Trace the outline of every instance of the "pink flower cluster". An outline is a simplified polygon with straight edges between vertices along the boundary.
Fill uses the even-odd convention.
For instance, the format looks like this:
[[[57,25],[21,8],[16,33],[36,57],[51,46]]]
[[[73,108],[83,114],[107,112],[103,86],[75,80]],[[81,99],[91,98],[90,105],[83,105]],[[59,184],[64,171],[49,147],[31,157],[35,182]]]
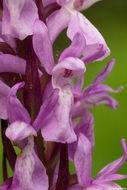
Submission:
[[[97,76],[91,85],[83,89],[84,77],[86,70],[85,64],[102,60],[110,55],[110,51],[104,39],[100,33],[84,15],[79,12],[88,8],[99,0],[2,0],[0,2],[1,9],[0,32],[0,111],[1,129],[3,148],[3,175],[4,183],[0,185],[0,190],[109,190],[117,188],[122,189],[121,187],[112,181],[127,178],[127,175],[115,174],[122,166],[127,159],[127,146],[124,138],[121,141],[123,152],[123,156],[104,167],[96,176],[93,180],[91,176],[92,162],[92,152],[95,146],[94,137],[94,118],[92,112],[92,108],[97,106],[103,104],[114,110],[118,107],[118,102],[107,92],[118,93],[124,88],[122,87],[116,90],[102,83],[107,78],[114,66],[115,60],[111,59],[106,66]],[[66,36],[70,39],[71,43],[63,52],[59,52],[57,63],[55,62],[53,50],[54,50],[54,42],[64,29],[66,29]],[[76,174],[71,175],[69,171],[69,160],[73,161],[75,168]],[[9,179],[7,171],[7,160],[13,171],[13,176]],[[21,150],[18,155],[15,151],[14,146],[16,146]]]

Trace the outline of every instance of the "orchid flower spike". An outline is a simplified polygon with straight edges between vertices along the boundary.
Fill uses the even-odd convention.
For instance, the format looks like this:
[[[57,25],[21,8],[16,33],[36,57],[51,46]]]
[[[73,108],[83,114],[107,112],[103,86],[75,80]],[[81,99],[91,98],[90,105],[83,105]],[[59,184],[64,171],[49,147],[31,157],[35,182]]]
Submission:
[[[104,167],[96,176],[95,179],[92,179],[91,177],[92,159],[92,155],[91,144],[87,137],[80,133],[77,146],[77,149],[74,156],[74,162],[78,179],[79,184],[73,186],[67,189],[72,190],[108,190],[116,188],[122,189],[120,186],[113,182],[111,181],[127,178],[127,175],[123,175],[117,174],[116,173],[122,166],[127,159],[127,146],[124,138],[123,140],[122,138],[121,142],[124,154],[123,155],[123,156]]]

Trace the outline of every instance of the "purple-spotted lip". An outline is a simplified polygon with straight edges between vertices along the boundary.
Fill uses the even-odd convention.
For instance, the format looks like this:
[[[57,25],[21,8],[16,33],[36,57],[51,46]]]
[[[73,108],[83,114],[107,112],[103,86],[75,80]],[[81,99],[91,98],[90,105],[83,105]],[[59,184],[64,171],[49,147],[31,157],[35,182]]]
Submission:
[[[70,77],[72,73],[72,70],[65,69],[64,76],[66,78]]]

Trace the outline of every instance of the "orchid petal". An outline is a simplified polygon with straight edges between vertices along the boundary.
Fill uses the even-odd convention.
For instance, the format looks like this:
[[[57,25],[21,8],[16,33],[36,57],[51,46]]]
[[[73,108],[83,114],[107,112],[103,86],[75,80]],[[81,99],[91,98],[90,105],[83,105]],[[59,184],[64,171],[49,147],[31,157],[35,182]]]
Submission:
[[[0,80],[0,119],[4,119],[4,120],[8,119],[7,108],[7,97],[10,91],[10,87],[5,84],[5,83]]]
[[[34,25],[34,29],[33,42],[33,46],[36,54],[41,62],[41,66],[45,68],[48,73],[51,74],[51,72],[53,68],[55,63],[54,62],[52,46],[50,39],[49,40],[48,30],[46,26],[42,21],[38,20],[37,19]]]
[[[82,61],[86,64],[91,63],[89,62],[93,62],[97,60],[102,57],[103,57],[103,56],[105,53],[105,46],[102,44],[91,44],[93,45],[88,45],[84,52],[84,58],[83,56]]]
[[[116,189],[123,190],[120,186],[115,183],[111,182],[103,183],[100,182],[102,181],[97,181],[96,183],[96,180],[93,180],[93,183],[89,185],[89,186],[84,188],[78,185],[75,185],[69,188],[69,190],[112,190],[110,189],[114,190],[114,187]]]
[[[84,34],[78,33],[76,33],[72,41],[71,45],[62,52],[58,61],[63,61],[61,60],[67,57],[78,57],[78,58],[83,54],[85,47],[85,43],[86,45],[85,40],[85,39],[83,35]]]
[[[59,109],[59,107],[58,96],[59,90],[57,89],[52,89],[49,93],[46,99],[42,105],[40,109],[40,111],[36,119],[33,124],[34,127],[37,131],[40,127],[41,129],[42,135],[46,141],[67,142],[74,141],[75,139],[75,135],[72,129],[71,127],[70,129],[71,120],[70,122],[70,118],[68,122],[68,109],[70,110],[70,106],[69,108],[65,111],[64,107],[61,106]],[[63,109],[61,111],[60,108],[61,108]],[[64,123],[62,120],[63,117]],[[66,117],[67,115],[67,118],[64,117]],[[66,131],[65,129],[66,126]],[[55,134],[54,132],[55,130]],[[66,115],[65,113],[66,112]]]
[[[83,94],[86,96],[89,92],[95,88],[96,88],[96,86],[105,80],[108,76],[112,70],[114,66],[115,62],[115,59],[111,59],[103,70],[98,74],[93,83],[84,90]]]
[[[37,156],[34,150],[34,141],[33,137],[29,137],[28,140],[28,144],[23,148],[22,153],[18,156],[16,161],[15,168],[11,190],[15,189],[16,190],[29,190],[27,189],[33,190],[37,189],[38,190],[42,190],[40,189],[47,190],[48,188],[48,176],[46,175],[46,171],[42,163]]]
[[[116,189],[123,190],[123,188],[121,188],[118,184],[111,182],[101,183],[101,181],[97,180],[99,181],[93,180],[93,184],[86,189],[87,190],[111,190],[112,188],[112,190]]]
[[[119,105],[117,101],[110,95],[101,89],[101,91],[99,91],[95,89],[94,90],[85,96],[85,94],[83,97],[79,98],[80,99],[76,102],[75,103],[72,110],[72,117],[73,119],[78,117],[82,117],[85,113],[90,112],[91,112],[91,110],[93,106],[97,106],[101,104],[103,104],[109,107],[114,110],[116,110]]]
[[[71,122],[71,121],[69,117],[70,107],[71,100],[72,99],[68,100],[65,99],[65,104],[64,102],[61,106],[60,103],[62,102],[58,102],[59,96],[58,94],[59,92],[58,88],[51,90],[48,95],[48,96],[42,105],[40,109],[40,111],[33,125],[37,131],[40,127],[41,129],[42,135],[46,141],[66,142],[71,142],[76,140],[76,138],[73,130],[71,126],[70,128]],[[62,99],[62,100],[63,101],[64,99]],[[60,97],[62,98],[64,97]],[[67,110],[66,108],[67,106]]]
[[[123,87],[118,88],[120,89],[114,90],[110,87],[109,86],[100,84],[101,83],[106,79],[112,70],[114,66],[115,62],[115,59],[111,59],[106,66],[97,76],[92,84],[86,88],[85,89],[83,93],[83,95],[84,97],[88,95],[89,94],[102,92],[107,91],[111,92],[116,93],[120,92],[123,88]]]
[[[82,134],[86,136],[90,142],[91,144],[91,149],[93,149],[94,145],[94,121],[93,117],[91,113],[86,113],[88,114],[84,114],[83,118],[80,120],[74,129],[75,133],[77,136],[78,139],[79,137],[79,135]],[[73,142],[75,143],[72,143],[68,145],[69,151],[69,155],[72,161],[74,158],[74,157],[77,147],[77,142]]]
[[[19,38],[21,40],[25,39],[28,35],[32,35],[33,33],[33,27],[35,19],[39,18],[38,17],[38,11],[36,6],[33,0],[19,0],[21,1],[13,0],[7,0],[3,1],[3,8],[4,6],[3,13],[2,29],[2,33],[6,35],[9,35],[15,38]]]
[[[122,140],[121,142],[124,153],[124,155],[120,158],[114,161],[106,166],[96,175],[96,178],[97,180],[100,179],[98,180],[103,179],[107,179],[105,178],[109,176],[107,175],[110,175],[116,173],[122,166],[127,159],[127,146],[125,140],[126,139],[122,139]]]
[[[71,108],[73,103],[72,86],[74,77],[83,75],[83,74],[85,70],[85,65],[78,58],[74,58],[70,57],[66,58],[61,62],[54,67],[52,73],[52,82],[53,88],[58,90],[57,101],[55,105],[51,110],[47,118],[43,124],[41,129],[42,135],[46,141],[52,141],[61,142],[66,143],[64,142],[70,143],[75,141],[76,139],[76,135],[75,135],[72,127],[71,114]],[[44,107],[46,107],[42,105],[42,113],[44,113]]]
[[[86,113],[75,128],[75,132],[78,137],[80,133],[84,134],[88,139],[89,140],[91,144],[91,148],[93,149],[94,145],[94,119],[92,114],[90,113]]]
[[[82,76],[78,78],[78,80],[74,86],[73,91],[75,97],[77,93],[78,96],[81,92],[83,85],[84,80],[84,76]]]
[[[59,127],[60,132],[58,133],[62,134],[62,132],[65,133],[67,138],[68,143],[74,142],[76,139],[76,137],[74,133],[72,128],[72,124],[70,116],[71,109],[73,102],[72,88],[72,84],[74,77],[82,76],[85,71],[85,68],[83,62],[76,58],[69,57],[62,60],[59,64],[54,67],[53,72],[53,88],[58,88],[59,90],[59,98],[58,103],[59,101],[59,105],[57,108],[56,113],[58,120],[57,118],[57,123],[59,120],[59,125],[57,126],[61,125],[61,128]],[[60,136],[62,136],[61,134]]]
[[[5,179],[7,180],[3,183],[5,184],[0,185],[0,190],[8,190],[8,189],[11,185],[12,181],[12,178],[7,178],[9,179]]]
[[[0,36],[3,41],[4,42],[5,42],[11,46],[15,51],[16,49],[16,40],[9,35],[2,35],[2,23],[0,20]]]
[[[56,81],[57,84],[56,77],[57,79],[60,74],[63,80],[64,81],[68,81],[68,79],[72,79],[71,80],[75,78],[76,77],[81,77],[84,73],[86,70],[84,63],[79,59],[77,58],[69,57],[64,59],[60,62],[54,67],[53,71],[52,75],[53,73],[53,84]],[[67,72],[67,70],[70,70],[71,71],[70,74],[65,72]]]
[[[22,121],[17,121],[13,122],[7,129],[6,132],[6,136],[12,141],[18,143],[18,142],[23,140],[28,137],[33,135],[36,136],[37,136],[36,132],[31,125],[26,123]]]
[[[89,141],[84,135],[80,133],[79,135],[77,147],[74,157],[74,163],[78,179],[79,184],[84,187],[88,186],[91,182],[91,176],[92,160],[91,143]]]
[[[13,86],[10,91],[8,96],[7,105],[7,110],[8,116],[10,123],[11,123],[17,120],[23,121],[29,124],[31,120],[31,119],[28,112],[24,107],[19,100],[16,95],[18,89],[22,88],[24,86],[24,82],[20,82],[22,83],[19,83]]]
[[[95,3],[101,0],[81,0],[83,1],[79,0],[75,0],[75,1],[74,5],[75,9],[82,11],[80,10],[84,10],[88,8],[94,4]]]
[[[56,106],[58,97],[58,89],[51,89],[51,91],[48,90],[48,93],[45,94],[47,95],[45,100],[44,101],[44,102],[40,108],[40,111],[37,116],[33,124],[34,128],[38,131],[39,129],[44,127],[44,123],[48,120],[49,120],[51,113],[52,115],[53,109]],[[46,90],[47,92],[47,87]]]
[[[16,56],[15,56],[8,54],[4,54],[0,55],[0,72],[12,72],[21,74],[25,74],[25,68],[26,64],[25,60]]]
[[[98,84],[103,82],[108,76],[112,70],[114,66],[115,62],[115,59],[111,59],[106,66],[97,76],[94,81],[94,83],[97,83]]]
[[[97,85],[94,86],[94,84],[92,89],[91,87],[91,91],[90,89],[89,94],[103,92],[107,91],[105,92],[118,93],[120,92],[125,88],[122,86],[115,90],[109,86],[104,84],[99,84]],[[87,96],[88,90],[87,88],[86,88],[83,95],[85,95],[83,97]],[[88,89],[90,87],[89,85]],[[91,86],[92,88],[92,85]]]
[[[107,174],[105,177],[104,176],[102,180],[100,179],[100,180],[98,180],[100,182],[102,181],[103,184],[104,182],[110,182],[110,181],[114,181],[114,180],[121,180],[121,179],[127,178],[127,175],[121,175],[121,174]],[[96,180],[97,181],[97,180]]]
[[[50,39],[52,43],[53,44],[58,35],[68,26],[70,18],[70,14],[66,9],[62,8],[60,10],[56,11],[55,12],[55,13],[49,16],[47,20],[47,25],[49,33]]]
[[[104,39],[97,29],[88,21],[86,17],[85,17],[80,13],[77,12],[71,16],[71,18],[67,31],[67,36],[72,40],[75,34],[75,33],[80,32],[78,33],[82,32],[86,40],[86,47],[84,51],[84,55],[87,56],[89,55],[92,50],[96,51],[97,46],[99,45],[103,45],[103,49],[104,53],[102,56],[97,58],[96,60],[101,60],[108,56],[110,53],[110,51]],[[95,46],[95,50],[93,49]],[[93,45],[94,43],[94,47]],[[95,45],[96,44],[98,45]]]
[[[74,157],[77,147],[77,143],[78,141],[71,143],[68,144],[68,150],[69,160],[74,161]]]
[[[59,5],[64,6],[65,6],[65,7],[70,5],[71,4],[72,5],[73,4],[75,0],[70,0],[72,1],[66,0],[56,0]]]
[[[85,98],[84,99],[85,102],[88,106],[88,108],[95,106],[97,106],[101,104],[103,104],[109,107],[114,110],[115,110],[117,109],[119,105],[118,103],[112,96],[105,92],[101,91],[102,92],[95,92],[97,91],[94,92],[90,94]]]
[[[52,111],[49,115],[43,126],[41,130],[42,134],[42,135],[46,141],[54,141],[63,143],[67,142],[68,143],[74,142],[76,139],[76,137],[73,130],[71,121],[70,116],[70,108],[72,103],[72,99],[70,95],[65,93],[61,93],[63,94],[59,95],[59,99],[58,99],[56,104],[53,108],[52,106]]]
[[[8,190],[8,185],[4,184],[0,185],[0,190]]]
[[[100,180],[94,180],[91,182],[93,183],[86,187],[85,188],[78,185],[75,185],[69,188],[69,190],[110,190],[113,189],[111,190],[116,189],[123,190],[123,188],[121,188],[118,184],[111,182],[103,182]]]

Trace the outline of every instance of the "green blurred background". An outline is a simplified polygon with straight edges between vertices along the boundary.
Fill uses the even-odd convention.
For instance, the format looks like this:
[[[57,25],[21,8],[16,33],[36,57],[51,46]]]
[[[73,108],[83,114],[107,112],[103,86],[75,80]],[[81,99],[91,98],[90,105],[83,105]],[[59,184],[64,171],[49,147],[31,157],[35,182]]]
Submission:
[[[122,137],[127,139],[127,77],[127,0],[103,0],[93,6],[87,10],[82,13],[98,28],[104,37],[111,51],[111,56],[105,59],[104,61],[100,62],[91,63],[87,65],[87,71],[85,75],[85,84],[86,86],[91,83],[99,71],[104,68],[105,64],[112,58],[116,58],[116,63],[114,68],[105,83],[116,89],[121,86],[121,85],[125,87],[123,91],[118,94],[112,94],[118,101],[120,105],[118,109],[114,111],[102,105],[93,109],[95,120],[95,148],[93,154],[93,161],[92,176],[94,177],[100,169],[110,162],[118,158],[122,155],[121,141]],[[55,44],[55,49],[59,49],[61,50],[65,48],[69,42],[69,40],[65,40],[64,35],[65,37],[65,31],[58,39]],[[118,173],[127,174],[127,162]],[[123,188],[127,187],[127,179],[118,182]],[[0,185],[2,182],[1,166],[2,161],[0,155]],[[71,171],[73,174],[74,168],[71,163]],[[0,151],[2,151],[2,146],[0,143]]]

